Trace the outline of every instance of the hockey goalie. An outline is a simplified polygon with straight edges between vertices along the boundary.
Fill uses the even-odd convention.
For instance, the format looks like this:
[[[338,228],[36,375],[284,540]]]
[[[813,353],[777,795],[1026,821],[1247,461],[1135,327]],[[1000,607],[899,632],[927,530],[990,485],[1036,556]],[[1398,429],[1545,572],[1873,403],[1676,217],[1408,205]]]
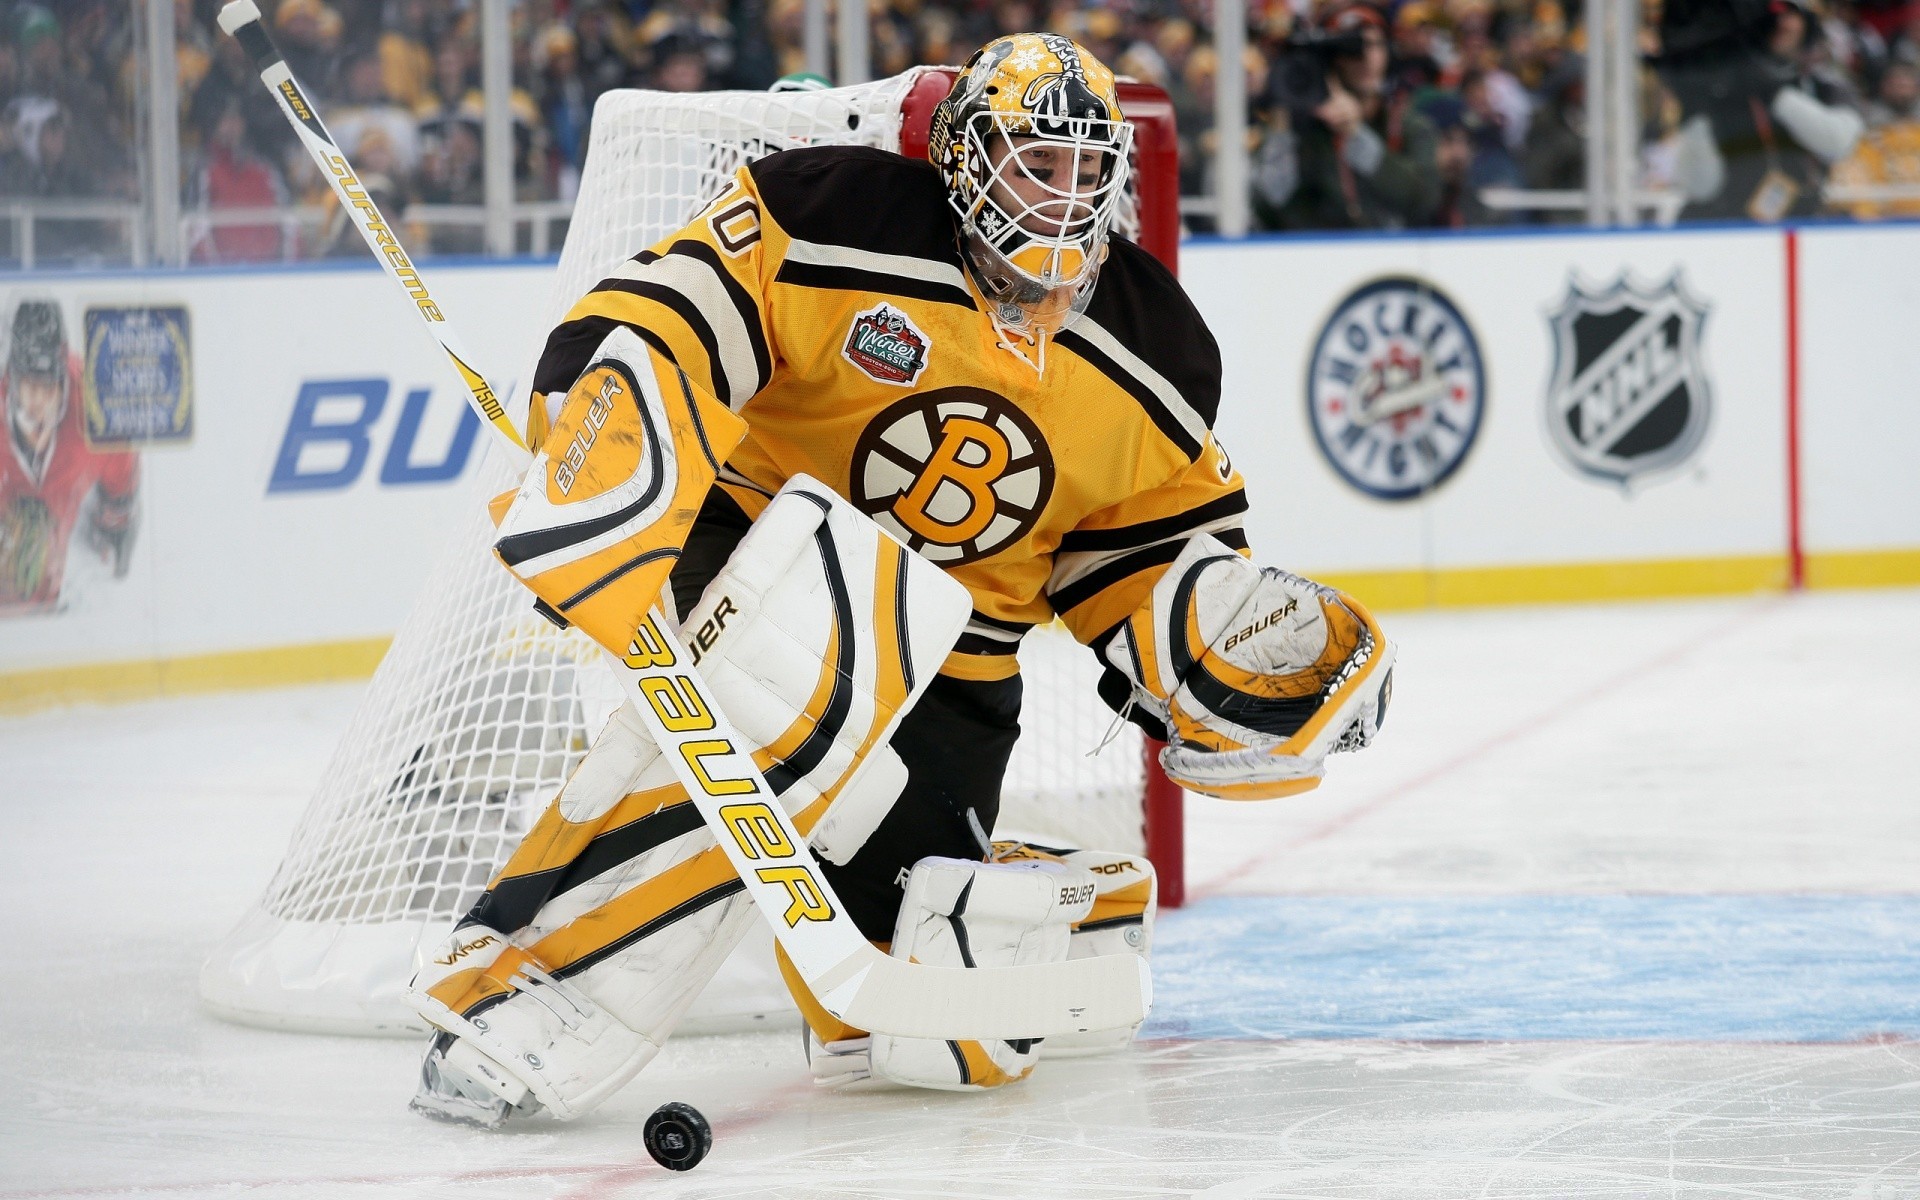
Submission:
[[[537,372],[530,436],[543,453],[523,486],[496,502],[499,558],[536,593],[541,612],[621,647],[656,605],[676,621],[697,667],[862,935],[895,959],[965,971],[1149,952],[1156,901],[1152,867],[1137,855],[993,841],[1002,777],[1019,730],[1021,635],[1056,617],[1103,661],[1105,699],[1163,741],[1166,773],[1188,790],[1244,801],[1293,795],[1317,785],[1328,753],[1368,745],[1386,708],[1393,649],[1365,609],[1348,595],[1252,561],[1242,529],[1243,483],[1211,432],[1221,388],[1219,351],[1194,307],[1162,265],[1111,230],[1128,175],[1130,136],[1109,70],[1067,37],[1021,33],[975,52],[932,118],[930,164],[866,148],[810,147],[760,158],[681,231],[630,259],[579,301],[549,338]],[[413,982],[409,999],[436,1029],[413,1106],[424,1113],[488,1126],[542,1109],[563,1120],[588,1112],[644,1067],[756,917],[753,901],[632,707],[617,712],[502,872]],[[810,1067],[819,1084],[987,1090],[1020,1082],[1037,1068],[1040,1041],[894,1036],[843,1024],[783,956],[781,967],[807,1024]],[[1132,1025],[1047,1040],[1047,1053],[1124,1048]]]

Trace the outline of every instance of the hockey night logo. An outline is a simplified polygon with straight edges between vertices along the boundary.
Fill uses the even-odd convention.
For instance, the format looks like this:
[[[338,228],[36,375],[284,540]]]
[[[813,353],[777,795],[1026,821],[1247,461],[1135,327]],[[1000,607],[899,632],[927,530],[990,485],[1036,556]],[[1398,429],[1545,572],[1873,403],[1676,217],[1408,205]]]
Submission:
[[[1701,338],[1709,306],[1689,295],[1677,273],[1660,286],[1640,287],[1624,274],[1609,287],[1588,291],[1575,277],[1558,309],[1549,315],[1555,362],[1546,397],[1546,427],[1549,441],[1562,459],[1579,474],[1628,489],[1636,482],[1677,468],[1689,459],[1704,439],[1710,419],[1711,397],[1701,353]]]
[[[885,303],[875,308],[855,315],[843,351],[844,357],[864,373],[880,382],[911,387],[926,367],[931,340],[904,315]]]
[[[1306,378],[1309,419],[1319,447],[1334,470],[1352,486],[1377,500],[1413,500],[1436,488],[1457,470],[1471,449],[1480,426],[1486,391],[1484,367],[1474,332],[1450,298],[1426,281],[1394,276],[1366,283],[1344,299],[1325,324],[1314,346]]]

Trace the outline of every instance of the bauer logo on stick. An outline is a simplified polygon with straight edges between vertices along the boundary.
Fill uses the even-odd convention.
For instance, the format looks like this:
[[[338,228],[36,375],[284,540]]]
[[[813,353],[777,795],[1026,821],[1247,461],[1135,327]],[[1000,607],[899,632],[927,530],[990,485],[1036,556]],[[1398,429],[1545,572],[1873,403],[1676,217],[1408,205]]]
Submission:
[[[1582,475],[1630,490],[1634,483],[1681,467],[1703,442],[1710,420],[1711,396],[1700,347],[1709,305],[1690,296],[1677,272],[1662,285],[1642,288],[1625,273],[1610,286],[1589,291],[1574,277],[1565,298],[1549,318],[1554,344],[1554,367],[1545,398],[1548,441],[1567,465]]]

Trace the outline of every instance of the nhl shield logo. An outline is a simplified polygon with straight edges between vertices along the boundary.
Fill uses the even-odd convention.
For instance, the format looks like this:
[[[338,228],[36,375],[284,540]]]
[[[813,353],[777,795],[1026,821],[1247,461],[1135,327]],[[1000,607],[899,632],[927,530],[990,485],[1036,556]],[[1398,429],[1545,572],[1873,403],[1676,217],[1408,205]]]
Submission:
[[[1677,271],[1666,283],[1651,288],[1639,286],[1624,274],[1609,288],[1588,292],[1575,277],[1562,304],[1550,317],[1555,352],[1553,373],[1546,395],[1546,419],[1549,441],[1574,471],[1630,489],[1639,480],[1674,469],[1686,461],[1701,444],[1710,422],[1711,392],[1701,355],[1701,338],[1709,306],[1688,294]]]

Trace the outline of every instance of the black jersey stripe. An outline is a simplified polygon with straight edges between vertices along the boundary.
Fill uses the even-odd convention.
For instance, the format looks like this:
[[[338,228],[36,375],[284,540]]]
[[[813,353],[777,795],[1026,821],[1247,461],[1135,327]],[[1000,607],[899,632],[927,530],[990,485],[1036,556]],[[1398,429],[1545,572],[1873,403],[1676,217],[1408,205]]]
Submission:
[[[693,333],[707,355],[710,375],[721,400],[736,409],[752,392],[740,394],[737,400],[735,383],[728,377],[718,337],[711,323],[693,300],[677,289],[653,280],[614,277],[604,280],[595,290],[595,294],[622,293],[653,301],[672,311]]]
[[[776,275],[776,282],[815,289],[870,292],[886,296],[897,296],[973,308],[973,298],[965,289],[911,276],[886,273],[847,266],[799,262],[788,260],[782,263]]]
[[[1065,612],[1089,600],[1110,586],[1142,570],[1172,562],[1186,546],[1184,541],[1172,539],[1123,556],[1091,572],[1072,583],[1048,594],[1049,601],[1056,612]],[[1213,535],[1230,549],[1239,550],[1247,546],[1244,530],[1232,529]]]
[[[1204,448],[1145,382],[1127,371],[1085,337],[1069,328],[1056,336],[1056,344],[1082,358],[1135,399],[1159,431],[1190,460],[1197,460]]]
[[[1080,553],[1124,550],[1147,545],[1175,537],[1216,521],[1247,511],[1248,503],[1244,489],[1237,489],[1186,512],[1135,524],[1104,529],[1070,531],[1062,537],[1058,549],[1059,553]]]
[[[568,391],[585,371],[588,362],[608,335],[616,328],[630,328],[650,347],[670,362],[678,362],[671,349],[654,331],[606,316],[589,315],[558,325],[550,336],[535,371],[534,391],[541,394]]]

